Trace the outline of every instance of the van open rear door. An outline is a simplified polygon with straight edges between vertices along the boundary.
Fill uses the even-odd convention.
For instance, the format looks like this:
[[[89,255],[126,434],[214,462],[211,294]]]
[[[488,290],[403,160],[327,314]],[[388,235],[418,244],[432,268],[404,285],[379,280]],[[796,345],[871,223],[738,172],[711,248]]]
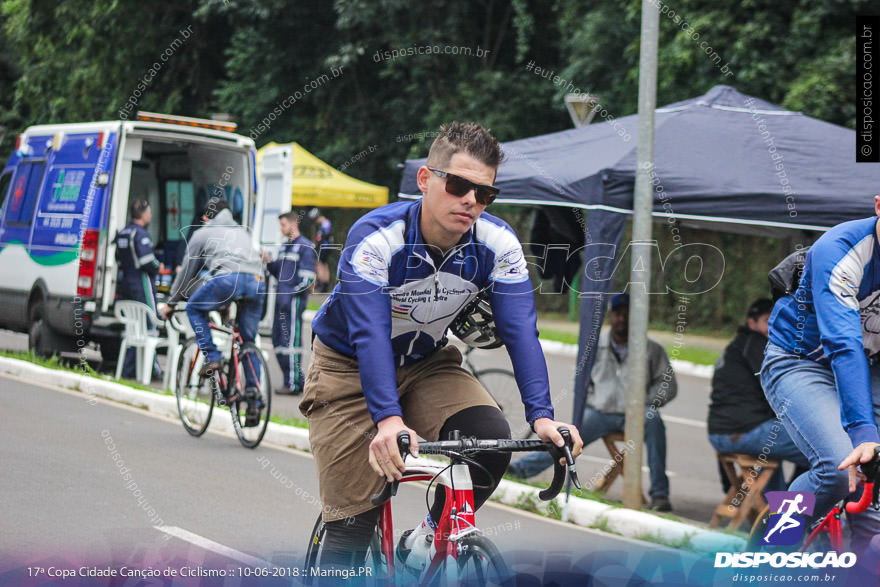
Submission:
[[[257,214],[263,219],[258,243],[259,247],[275,246],[281,243],[281,236],[278,220],[278,215],[291,210],[293,178],[292,146],[286,145],[268,148],[263,150],[258,161],[258,190],[261,195],[258,199]]]
[[[258,155],[258,199],[256,213],[258,220],[255,224],[259,227],[259,231],[254,231],[255,246],[262,250],[269,251],[272,256],[276,255],[282,240],[278,219],[278,215],[293,209],[291,204],[293,181],[293,150],[291,145],[281,145],[264,149]],[[273,321],[275,295],[268,295],[265,317],[261,323],[261,330],[266,329],[271,331]],[[269,292],[274,292],[274,277],[269,284]]]

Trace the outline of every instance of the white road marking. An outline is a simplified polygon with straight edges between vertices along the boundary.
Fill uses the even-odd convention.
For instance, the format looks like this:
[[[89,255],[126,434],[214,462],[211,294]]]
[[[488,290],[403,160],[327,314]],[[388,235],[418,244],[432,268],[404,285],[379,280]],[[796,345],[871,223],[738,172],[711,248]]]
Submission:
[[[175,526],[154,526],[155,529],[220,555],[237,561],[243,564],[255,567],[266,568],[272,568],[274,565],[266,561],[246,554],[221,544],[199,535]]]
[[[662,418],[665,422],[669,422],[691,426],[699,428],[706,429],[708,424],[704,421],[700,421],[687,418],[672,416],[664,414]]]

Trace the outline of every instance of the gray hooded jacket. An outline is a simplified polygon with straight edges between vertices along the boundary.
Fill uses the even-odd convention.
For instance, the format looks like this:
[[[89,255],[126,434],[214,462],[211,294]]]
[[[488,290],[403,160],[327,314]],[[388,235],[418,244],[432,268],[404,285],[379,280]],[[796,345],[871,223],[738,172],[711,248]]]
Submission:
[[[263,266],[259,252],[252,247],[250,235],[246,229],[234,221],[230,210],[224,209],[219,212],[216,217],[194,232],[191,237],[187,247],[181,270],[173,282],[168,302],[174,303],[184,298],[187,292],[192,290],[188,285],[196,278],[202,269],[208,270],[212,276],[221,274],[242,273],[257,275],[263,275]]]
[[[621,363],[614,353],[610,342],[611,332],[607,330],[600,335],[595,361],[591,375],[591,383],[586,404],[601,412],[608,413],[625,413],[627,382],[630,354]],[[649,338],[647,347],[648,365],[646,392],[646,405],[658,408],[670,401],[677,395],[677,381],[665,349],[657,342]]]

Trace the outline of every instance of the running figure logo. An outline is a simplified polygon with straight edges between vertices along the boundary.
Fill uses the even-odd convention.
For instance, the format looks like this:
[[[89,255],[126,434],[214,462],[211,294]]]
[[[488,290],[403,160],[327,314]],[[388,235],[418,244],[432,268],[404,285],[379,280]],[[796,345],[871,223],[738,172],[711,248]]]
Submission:
[[[765,496],[769,504],[771,513],[767,526],[767,530],[761,541],[761,545],[789,546],[797,544],[803,535],[805,527],[805,518],[813,513],[815,502],[815,496],[810,492],[795,492],[781,491],[779,492],[768,492]]]

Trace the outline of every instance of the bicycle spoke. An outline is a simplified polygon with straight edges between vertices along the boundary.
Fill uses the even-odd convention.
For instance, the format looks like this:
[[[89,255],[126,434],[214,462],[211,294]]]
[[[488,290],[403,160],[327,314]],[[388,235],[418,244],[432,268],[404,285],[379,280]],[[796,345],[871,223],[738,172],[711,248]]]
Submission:
[[[175,394],[177,401],[178,412],[185,429],[193,436],[201,436],[207,428],[210,421],[214,403],[213,389],[210,380],[198,374],[203,362],[203,355],[199,350],[196,342],[193,338],[184,345],[179,363],[178,378]]]
[[[254,448],[259,445],[267,429],[271,405],[271,386],[268,368],[260,350],[253,344],[245,343],[233,358],[234,372],[230,378],[234,383],[234,392],[230,407],[235,431],[242,445],[249,448]]]

